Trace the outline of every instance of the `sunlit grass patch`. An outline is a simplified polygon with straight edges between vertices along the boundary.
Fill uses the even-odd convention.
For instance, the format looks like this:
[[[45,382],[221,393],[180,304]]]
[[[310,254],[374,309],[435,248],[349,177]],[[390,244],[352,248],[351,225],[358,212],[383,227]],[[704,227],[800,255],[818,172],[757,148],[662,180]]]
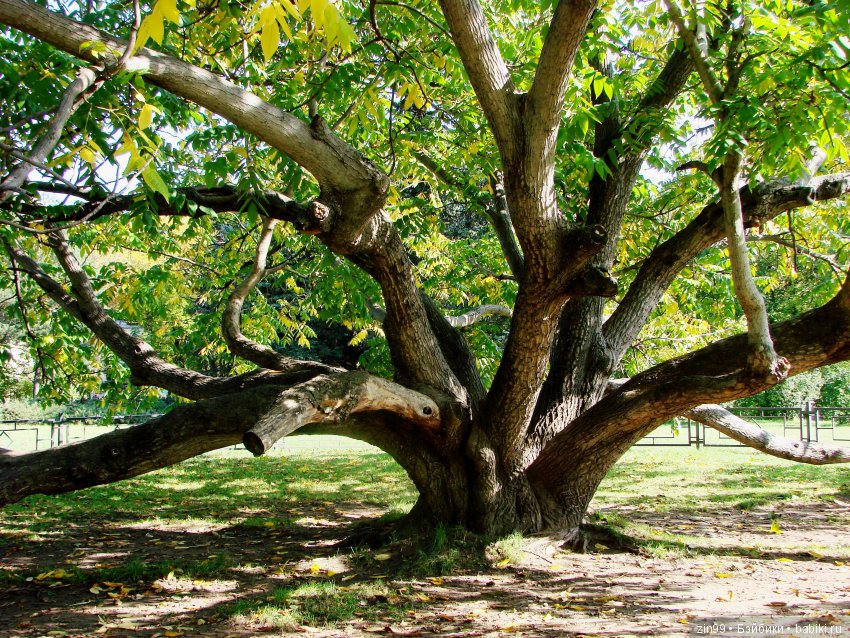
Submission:
[[[850,492],[850,479],[840,466],[815,466],[791,463],[746,449],[728,448],[634,448],[609,472],[594,500],[593,509],[614,503],[636,507],[640,510],[662,513],[677,511],[709,512],[732,506],[745,509],[770,506],[793,500],[802,503],[847,496]]]
[[[300,625],[317,626],[333,626],[357,616],[367,617],[393,615],[401,615],[416,606],[417,599],[409,591],[392,589],[382,582],[365,582],[348,585],[340,585],[332,581],[317,580],[294,586],[276,588],[262,598],[241,600],[231,605],[226,612],[234,624],[245,625],[255,629],[279,629],[292,631]]]
[[[525,555],[523,548],[523,535],[517,531],[505,537],[498,539],[487,546],[487,555],[491,562],[498,566],[513,565],[517,565],[521,563]]]

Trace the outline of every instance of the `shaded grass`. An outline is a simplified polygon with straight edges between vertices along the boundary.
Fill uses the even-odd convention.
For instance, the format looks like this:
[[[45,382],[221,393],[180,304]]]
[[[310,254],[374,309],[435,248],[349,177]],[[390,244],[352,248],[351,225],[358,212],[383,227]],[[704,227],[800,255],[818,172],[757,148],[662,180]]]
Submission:
[[[294,522],[291,517],[278,517],[275,513],[284,508],[297,514],[298,504],[307,503],[333,507],[333,502],[354,501],[402,512],[408,511],[416,497],[413,486],[400,468],[386,454],[370,452],[341,453],[333,452],[299,453],[290,457],[272,456],[257,458],[203,456],[135,479],[58,496],[33,496],[20,503],[8,506],[0,512],[0,538],[19,538],[30,541],[59,534],[60,530],[84,527],[89,520],[132,521],[139,524],[189,522],[194,525],[264,527],[286,526]],[[143,518],[140,513],[154,514]]]
[[[396,520],[409,510],[417,495],[407,476],[387,455],[370,450],[342,451],[296,451],[284,457],[204,456],[132,480],[61,496],[33,497],[0,510],[0,553],[5,546],[54,540],[83,531],[97,522],[104,528],[132,527],[143,532],[163,528],[212,529],[241,528],[259,533],[283,533],[292,526],[306,525],[323,512],[333,513],[340,502],[356,502],[387,512],[384,520]],[[604,481],[592,506],[602,512],[597,521],[644,551],[664,557],[708,553],[735,553],[748,556],[770,551],[767,545],[716,547],[704,531],[653,527],[630,515],[721,517],[730,511],[766,517],[765,511],[780,517],[784,507],[799,507],[825,500],[850,498],[850,478],[844,468],[804,466],[737,449],[639,449],[629,452]],[[485,539],[458,528],[437,528],[390,540],[395,548],[393,563],[377,565],[372,551],[353,552],[350,559],[362,569],[389,569],[394,574],[435,576],[474,571],[493,564],[509,565],[521,562],[523,538],[518,535],[504,539]],[[82,567],[63,560],[67,582],[128,582],[156,580],[173,571],[191,578],[227,575],[234,567],[232,559],[220,554],[200,560],[149,561],[135,556],[119,557],[120,562],[98,567]],[[0,568],[0,583],[16,583],[44,572],[40,570]],[[273,624],[299,621],[304,610],[293,602],[301,598],[288,595],[286,606],[289,615],[265,619]],[[801,555],[824,549],[812,544],[788,549]],[[832,522],[838,527],[850,523],[847,517],[838,514]],[[850,555],[850,547],[840,546],[829,551]],[[343,607],[345,589],[332,595]],[[753,528],[771,524],[758,519]]]
[[[60,582],[93,584],[99,582],[135,583],[141,581],[150,582],[172,575],[190,578],[206,578],[226,575],[234,565],[233,561],[224,554],[216,554],[207,559],[189,560],[150,561],[137,557],[132,557],[120,564],[104,567],[88,568],[64,564],[56,569],[22,569],[0,568],[0,583],[19,584],[34,580],[42,580],[47,584]],[[56,571],[61,572],[56,577],[50,574]]]

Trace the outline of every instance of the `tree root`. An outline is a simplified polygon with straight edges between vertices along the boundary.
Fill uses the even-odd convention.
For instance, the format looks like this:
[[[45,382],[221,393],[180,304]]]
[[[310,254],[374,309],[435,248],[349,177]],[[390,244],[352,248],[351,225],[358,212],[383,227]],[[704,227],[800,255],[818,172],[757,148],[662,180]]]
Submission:
[[[561,547],[576,553],[597,553],[609,550],[631,553],[638,553],[638,548],[632,539],[622,533],[618,532],[604,524],[590,523],[584,523],[579,527],[571,531],[565,538]]]

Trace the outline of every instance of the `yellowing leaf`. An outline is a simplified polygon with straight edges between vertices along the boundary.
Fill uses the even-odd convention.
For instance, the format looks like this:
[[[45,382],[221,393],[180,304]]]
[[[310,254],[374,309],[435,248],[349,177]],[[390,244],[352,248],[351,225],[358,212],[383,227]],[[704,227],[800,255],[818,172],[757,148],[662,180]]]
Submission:
[[[728,573],[716,572],[715,575],[716,578],[726,579],[731,577],[731,574]]]
[[[147,129],[151,124],[154,113],[158,112],[158,109],[152,105],[145,103],[140,111],[138,122],[139,129]]]
[[[432,584],[439,586],[443,584],[444,583],[444,579],[439,577],[435,577],[429,579]]]
[[[775,534],[779,534],[783,533],[779,525],[778,519],[774,518],[771,523],[770,532]]]
[[[276,19],[263,23],[261,34],[261,44],[264,57],[267,63],[273,57],[277,49],[280,39],[280,31]]]
[[[296,20],[301,20],[301,14],[297,7],[289,0],[280,0],[279,5]]]
[[[388,560],[392,558],[392,555],[387,553],[381,553],[383,554],[378,554],[373,557],[377,561],[384,561]]]
[[[317,574],[321,572],[322,568],[316,563],[313,563],[310,568],[310,572],[313,574]]]
[[[286,13],[279,4],[274,4],[273,8],[277,22],[286,35],[289,40],[293,40],[293,35],[288,23],[288,18]]]
[[[151,39],[160,44],[162,43],[164,32],[163,16],[159,12],[154,12],[145,17],[141,24],[138,32],[136,50],[144,46],[147,40]]]
[[[785,557],[781,557],[776,559],[778,562],[787,563],[792,563],[793,561],[794,560]]]
[[[36,576],[36,580],[55,579],[61,579],[71,575],[63,569],[57,569],[46,572],[40,574]]]
[[[176,5],[176,0],[158,0],[155,9],[157,11],[166,19],[173,23],[178,24],[180,15]]]
[[[97,162],[97,155],[90,147],[84,147],[79,150],[79,154],[82,159],[94,168]]]

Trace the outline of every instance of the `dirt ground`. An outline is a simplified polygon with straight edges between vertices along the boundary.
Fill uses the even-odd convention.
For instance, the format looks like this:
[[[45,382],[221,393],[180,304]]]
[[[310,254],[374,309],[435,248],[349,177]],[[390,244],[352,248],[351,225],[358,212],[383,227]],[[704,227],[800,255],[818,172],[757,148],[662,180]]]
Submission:
[[[770,533],[767,512],[763,524],[753,525],[754,513],[733,509],[711,516],[664,516],[614,507],[601,515],[617,514],[655,529],[710,540],[711,552],[687,547],[666,553],[615,550],[597,542],[587,554],[563,553],[552,538],[522,538],[522,555],[515,565],[501,560],[479,570],[455,569],[447,576],[403,576],[401,545],[390,544],[377,550],[341,550],[334,546],[357,521],[372,519],[381,513],[355,502],[328,503],[310,511],[294,511],[295,524],[284,527],[210,527],[189,522],[138,525],[131,520],[90,520],[36,544],[9,538],[0,547],[0,566],[39,574],[28,581],[0,585],[0,634],[3,638],[124,637],[155,638],[195,637],[236,638],[303,634],[309,636],[546,636],[850,635],[850,567],[844,564],[847,551],[795,553],[792,547],[846,545],[844,523],[850,514],[850,504],[836,499],[784,509],[781,534]],[[234,614],[234,601],[262,601],[271,598],[275,589],[320,583],[336,597],[353,591],[355,608],[346,618],[332,623],[284,624]],[[143,577],[133,582],[67,582],[60,569],[102,567],[129,561],[185,564],[227,555],[231,566],[208,577],[186,578],[177,570],[153,581]]]

